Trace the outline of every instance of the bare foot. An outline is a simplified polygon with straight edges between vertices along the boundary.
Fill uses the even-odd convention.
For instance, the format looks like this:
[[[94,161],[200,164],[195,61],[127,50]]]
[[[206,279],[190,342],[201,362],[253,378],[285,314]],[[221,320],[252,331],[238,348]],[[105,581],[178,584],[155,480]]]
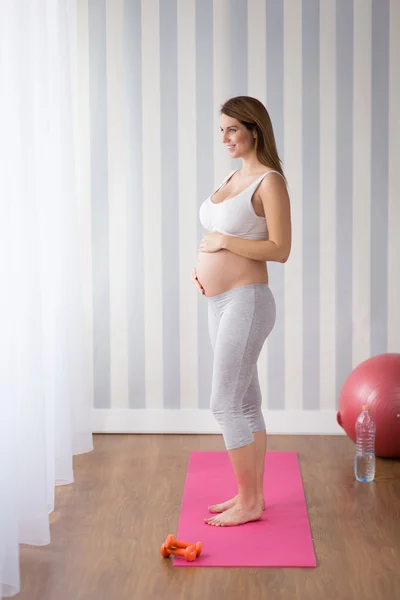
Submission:
[[[234,506],[238,503],[239,497],[238,495],[233,498],[225,502],[219,504],[213,505],[208,507],[208,510],[212,513],[221,513],[226,511]],[[258,497],[258,501],[260,505],[262,510],[265,510],[265,501],[263,496]]]
[[[236,504],[224,512],[213,517],[207,518],[204,519],[205,523],[214,526],[235,526],[252,521],[261,520],[263,512],[261,507],[258,503],[253,509],[245,510],[241,504],[237,503]]]

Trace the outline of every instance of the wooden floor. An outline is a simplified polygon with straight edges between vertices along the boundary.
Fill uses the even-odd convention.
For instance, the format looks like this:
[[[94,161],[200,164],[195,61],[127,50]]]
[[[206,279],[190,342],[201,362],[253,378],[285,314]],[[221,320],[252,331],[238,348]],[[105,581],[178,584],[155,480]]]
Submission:
[[[160,600],[167,597],[176,600],[392,600],[400,598],[400,460],[378,460],[376,481],[370,484],[359,484],[353,474],[353,445],[346,437],[308,436],[269,436],[269,450],[298,450],[318,564],[316,569],[255,568],[174,568],[170,560],[160,557],[159,548],[168,533],[176,533],[189,453],[193,450],[223,450],[221,436],[165,435],[99,435],[94,437],[95,451],[75,458],[75,484],[57,489],[55,511],[51,517],[52,543],[46,548],[21,547],[22,590],[18,600]]]

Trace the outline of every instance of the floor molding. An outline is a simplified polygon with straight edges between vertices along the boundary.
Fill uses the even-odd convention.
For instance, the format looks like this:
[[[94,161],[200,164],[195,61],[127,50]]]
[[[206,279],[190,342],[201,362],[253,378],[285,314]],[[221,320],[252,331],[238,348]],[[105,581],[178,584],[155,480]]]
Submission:
[[[92,427],[93,433],[123,433],[164,434],[168,433],[185,434],[220,434],[220,430],[210,410],[190,409],[171,410],[167,409],[92,409]],[[307,410],[298,411],[294,410],[281,411],[277,410],[264,410],[264,415],[267,426],[267,431],[272,434],[335,435],[346,435],[336,420],[336,410],[317,411]]]

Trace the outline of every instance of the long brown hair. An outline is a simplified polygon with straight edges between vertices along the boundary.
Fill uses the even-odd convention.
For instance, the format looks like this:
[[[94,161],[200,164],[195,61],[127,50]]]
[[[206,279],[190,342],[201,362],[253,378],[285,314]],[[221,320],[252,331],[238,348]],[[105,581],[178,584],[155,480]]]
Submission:
[[[282,167],[282,162],[278,154],[272,123],[268,112],[264,104],[255,98],[247,96],[238,96],[230,99],[225,102],[220,109],[220,113],[236,119],[242,123],[248,130],[256,134],[255,145],[258,160],[263,164],[276,170],[286,179]]]

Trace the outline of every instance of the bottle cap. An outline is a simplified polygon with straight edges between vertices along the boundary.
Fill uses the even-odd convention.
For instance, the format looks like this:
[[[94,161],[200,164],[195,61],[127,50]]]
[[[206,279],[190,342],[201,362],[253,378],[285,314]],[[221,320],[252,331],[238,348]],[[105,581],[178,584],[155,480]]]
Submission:
[[[364,404],[362,407],[363,410],[367,410],[369,409],[369,405],[368,404]]]

